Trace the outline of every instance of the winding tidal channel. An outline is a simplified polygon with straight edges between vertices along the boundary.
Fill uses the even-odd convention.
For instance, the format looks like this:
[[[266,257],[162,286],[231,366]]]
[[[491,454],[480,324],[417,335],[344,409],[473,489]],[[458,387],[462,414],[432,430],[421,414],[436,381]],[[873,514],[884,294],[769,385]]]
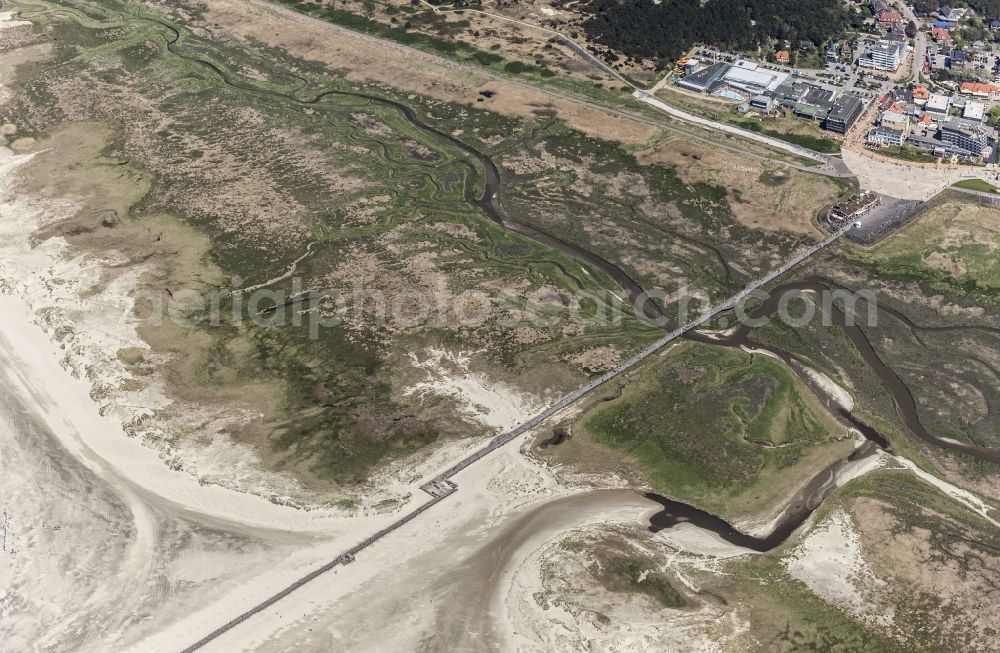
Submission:
[[[457,148],[479,163],[483,171],[483,186],[481,191],[476,188],[476,168],[470,161],[463,161],[467,170],[463,196],[467,203],[483,212],[490,220],[513,232],[539,243],[553,248],[606,273],[626,292],[632,305],[637,306],[648,320],[662,320],[664,316],[661,309],[624,270],[602,257],[554,235],[510,218],[502,210],[499,203],[502,184],[501,174],[496,164],[489,156],[450,134],[425,123],[412,108],[403,103],[380,96],[356,91],[327,90],[305,100],[293,94],[250,86],[231,79],[227,73],[215,64],[177,49],[181,34],[174,26],[161,21],[153,21],[158,25],[170,31],[166,46],[172,54],[210,70],[226,85],[245,92],[266,95],[305,105],[317,105],[327,98],[336,96],[357,98],[397,110],[408,123],[418,131]]]
[[[607,274],[627,293],[633,305],[638,305],[643,315],[659,321],[665,317],[662,310],[625,271],[609,261],[572,243],[507,216],[500,206],[502,179],[499,169],[489,156],[457,138],[424,122],[410,106],[384,97],[355,91],[329,90],[305,99],[289,93],[255,87],[232,79],[217,65],[176,48],[182,34],[169,23],[153,21],[170,32],[165,45],[172,54],[208,69],[229,87],[249,93],[266,95],[305,105],[318,105],[326,98],[336,96],[353,97],[396,110],[416,130],[460,150],[477,162],[483,172],[482,190],[477,188],[477,169],[470,160],[463,161],[467,171],[463,195],[466,202],[481,211],[492,221],[513,232],[562,252]],[[767,551],[781,544],[822,502],[837,487],[836,479],[841,470],[891,446],[886,436],[842,408],[835,413],[842,422],[861,433],[868,440],[848,457],[823,469],[790,500],[772,532],[760,538],[741,533],[720,518],[692,506],[651,493],[645,495],[664,507],[650,519],[650,530],[661,530],[686,521],[713,533],[731,543],[757,551]],[[896,373],[881,360],[861,329],[850,324],[840,309],[833,306],[833,318],[891,394],[902,422],[918,436],[928,442],[992,462],[1000,463],[1000,452],[937,437],[929,433],[920,422],[912,394]],[[828,288],[819,278],[808,278],[779,286],[764,304],[752,313],[751,317],[773,316],[786,295],[810,291],[821,292]],[[742,325],[726,335],[691,332],[684,337],[706,344],[737,348],[756,346],[751,343],[752,326]],[[803,371],[801,365],[793,365],[794,355],[771,347],[772,352],[796,370],[811,389],[823,398],[823,392]],[[728,274],[728,265],[721,261]]]

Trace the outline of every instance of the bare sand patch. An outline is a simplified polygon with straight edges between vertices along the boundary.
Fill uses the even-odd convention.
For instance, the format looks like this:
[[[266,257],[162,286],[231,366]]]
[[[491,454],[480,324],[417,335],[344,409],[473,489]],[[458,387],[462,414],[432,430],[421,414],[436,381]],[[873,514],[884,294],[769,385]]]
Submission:
[[[10,145],[11,149],[17,152],[26,152],[31,150],[35,146],[36,140],[31,137],[23,137],[14,140]]]
[[[956,261],[949,254],[941,252],[935,251],[927,254],[923,259],[924,263],[933,268],[943,270],[953,276],[959,278],[965,276],[967,269],[960,261]]]
[[[471,419],[497,431],[505,431],[524,421],[541,408],[541,401],[537,398],[526,395],[505,384],[492,381],[484,375],[470,370],[470,353],[450,352],[437,348],[431,348],[422,354],[411,354],[410,359],[413,367],[424,372],[427,377],[402,390],[402,396],[438,395],[452,398],[457,404],[459,411]]]
[[[4,52],[0,60],[0,83],[8,85],[16,81],[15,68],[24,63],[44,60],[52,53],[52,44],[47,42],[20,47]],[[7,35],[0,33],[0,43],[6,40]]]
[[[623,352],[616,345],[605,345],[586,349],[566,356],[564,360],[580,368],[584,371],[590,373],[602,372],[613,368],[620,362]]]
[[[844,510],[835,510],[822,521],[812,528],[799,544],[783,561],[792,577],[802,581],[815,593],[831,603],[845,608],[856,615],[871,615],[874,611],[872,601],[867,597],[886,584],[875,576],[862,555],[861,539],[853,524],[850,516]]]

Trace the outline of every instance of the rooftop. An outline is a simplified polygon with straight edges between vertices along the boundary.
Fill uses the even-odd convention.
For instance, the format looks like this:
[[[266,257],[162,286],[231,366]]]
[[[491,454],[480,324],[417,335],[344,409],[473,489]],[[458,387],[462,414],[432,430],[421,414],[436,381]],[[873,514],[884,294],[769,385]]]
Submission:
[[[724,79],[735,86],[749,86],[773,90],[787,78],[787,73],[764,71],[757,70],[753,68],[740,67],[734,66],[724,75]]]
[[[992,84],[969,82],[964,82],[960,85],[959,89],[961,93],[981,94],[986,95],[1000,92],[1000,88]]]
[[[863,107],[863,103],[861,99],[853,95],[844,93],[833,104],[827,119],[845,121],[850,119]]]
[[[987,133],[980,123],[975,122],[961,118],[952,118],[945,121],[941,124],[942,129],[947,129],[964,133],[976,139],[986,139]]]
[[[926,110],[939,112],[943,113],[947,111],[951,103],[951,98],[948,96],[934,93],[930,95],[925,106]]]
[[[702,89],[706,89],[715,81],[726,73],[730,67],[729,63],[718,62],[684,77],[678,84],[688,88]]]
[[[971,101],[966,103],[963,112],[962,117],[967,119],[981,122],[984,119],[986,110],[986,104],[981,102],[973,102]]]
[[[878,126],[872,128],[868,133],[869,136],[884,136],[902,139],[903,135],[903,131],[883,126]]]
[[[889,111],[883,113],[880,119],[882,123],[905,124],[909,122],[909,117],[900,113],[896,113]]]

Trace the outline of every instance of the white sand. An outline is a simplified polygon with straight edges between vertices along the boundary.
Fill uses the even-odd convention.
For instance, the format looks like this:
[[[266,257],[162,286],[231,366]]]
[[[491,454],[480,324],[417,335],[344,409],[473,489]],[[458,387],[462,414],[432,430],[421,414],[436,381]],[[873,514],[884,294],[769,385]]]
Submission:
[[[894,456],[893,460],[912,472],[918,478],[936,488],[948,496],[979,514],[995,527],[1000,528],[1000,524],[990,516],[993,510],[990,505],[972,493],[945,481],[921,469],[913,462],[900,456]]]
[[[508,628],[506,650],[533,651],[714,651],[723,650],[723,646],[709,635],[719,621],[727,619],[718,608],[707,606],[697,609],[674,610],[661,608],[643,596],[611,593],[598,588],[578,556],[558,546],[568,533],[564,532],[538,545],[532,546],[512,575],[502,608]],[[608,522],[575,528],[570,533],[575,536],[607,528]],[[737,634],[742,626],[734,622],[729,630],[730,635]]]
[[[102,275],[101,263],[70,257],[64,240],[53,237],[33,247],[29,238],[41,226],[74,208],[67,204],[40,204],[6,194],[10,173],[30,158],[2,150],[0,156],[0,307],[4,315],[0,330],[8,384],[52,435],[62,455],[82,463],[89,483],[109,482],[107,503],[113,501],[123,526],[118,541],[109,534],[92,543],[108,547],[116,541],[117,560],[109,548],[104,565],[87,564],[87,548],[66,538],[60,549],[47,554],[64,568],[87,570],[88,583],[57,588],[25,582],[42,569],[40,528],[34,515],[44,508],[46,499],[25,496],[13,510],[12,526],[20,557],[4,559],[25,605],[39,606],[6,622],[30,640],[42,635],[20,616],[35,611],[52,616],[45,632],[63,642],[87,643],[87,650],[171,651],[211,630],[329,560],[426,499],[417,485],[483,441],[479,438],[451,444],[409,468],[396,466],[394,478],[383,475],[394,509],[349,515],[326,509],[302,510],[264,500],[259,494],[279,499],[280,480],[254,473],[253,462],[223,438],[208,446],[210,454],[186,460],[188,472],[174,471],[164,464],[163,455],[122,430],[122,421],[169,404],[156,388],[127,396],[113,391],[126,375],[114,355],[123,346],[145,347],[131,324],[131,294],[138,272],[121,275],[106,286],[96,286]],[[292,628],[292,640],[307,632],[306,623],[288,617],[329,614],[345,593],[362,586],[383,570],[446,545],[448,537],[486,530],[514,509],[570,490],[559,487],[548,471],[508,447],[457,478],[463,490],[398,533],[377,544],[356,563],[310,585],[223,640],[215,650],[251,649]],[[466,370],[451,381],[439,374],[432,355],[427,382],[413,391],[448,393],[485,427],[506,429],[538,409],[531,400]],[[242,542],[233,548],[186,544],[162,534],[184,532],[186,519],[209,520],[223,541]],[[203,482],[207,477],[236,471],[242,476],[240,490]],[[173,459],[190,453],[175,443],[166,453]],[[157,589],[171,582],[184,582],[185,591]],[[467,358],[451,356],[447,365],[467,365]],[[99,395],[99,404],[91,397],[94,387],[112,390]],[[391,592],[394,582],[383,579],[382,586]],[[140,624],[129,619],[152,614]],[[17,486],[33,483],[27,476]]]
[[[472,419],[499,432],[506,431],[523,422],[542,409],[542,404],[538,399],[527,396],[502,383],[493,383],[486,376],[469,371],[471,359],[476,352],[451,352],[438,348],[430,348],[421,354],[414,353],[410,355],[412,366],[427,373],[427,380],[418,382],[404,390],[403,396],[432,394],[454,398],[458,402],[462,412]]]
[[[18,20],[12,20],[13,14],[16,12],[10,11],[0,12],[0,29],[11,28],[23,26],[29,26],[31,25],[30,21]]]
[[[876,578],[862,556],[861,541],[849,515],[838,508],[812,528],[802,541],[783,561],[789,573],[795,578],[805,583],[814,593],[831,603],[845,608],[858,615],[872,614],[871,602],[865,596],[886,584]]]
[[[741,345],[740,348],[744,352],[752,354],[758,354],[766,356],[773,358],[777,360],[781,360],[780,356],[773,352],[767,349],[761,348],[752,348],[745,345]]]
[[[847,411],[853,410],[854,406],[854,401],[851,394],[825,374],[807,366],[801,366],[804,372],[810,379],[814,383],[832,400],[841,408]]]
[[[50,453],[82,465],[80,486],[108,483],[104,504],[114,503],[121,529],[92,540],[78,531],[44,554],[65,569],[89,569],[87,582],[55,588],[48,584],[16,580],[18,604],[37,607],[17,615],[49,614],[44,632],[65,642],[92,642],[91,650],[105,650],[99,642],[127,641],[135,631],[167,618],[173,627],[161,629],[162,637],[136,650],[177,650],[177,643],[210,630],[396,519],[391,511],[345,515],[331,509],[306,511],[272,503],[255,495],[201,482],[195,475],[171,470],[156,452],[125,433],[121,421],[131,410],[146,411],[149,405],[126,406],[113,394],[99,405],[91,397],[93,387],[115,386],[120,377],[113,354],[122,346],[143,346],[129,321],[131,306],[128,296],[134,276],[122,275],[106,288],[79,299],[102,275],[98,263],[68,257],[66,242],[54,237],[32,248],[30,234],[68,205],[46,205],[8,196],[9,175],[29,158],[0,150],[0,309],[0,347],[5,381],[29,414],[48,430],[59,446]],[[269,553],[249,558],[243,553],[259,545],[242,545],[235,553],[219,552],[210,567],[174,568],[161,556],[163,528],[176,533],[175,520],[210,520],[214,527],[260,539],[299,543],[296,548],[262,567]],[[5,578],[29,579],[42,570],[44,534],[38,513],[49,512],[47,495],[9,495],[21,500],[6,507],[13,513],[11,540],[19,555],[4,559]],[[186,604],[183,595],[163,594],[157,578],[167,574],[192,586],[212,575],[214,569],[227,575],[214,581],[201,600]],[[409,488],[401,483],[396,512],[409,509],[426,499],[416,487],[423,479],[411,474]],[[40,625],[9,616],[5,623],[30,640],[40,637]],[[466,521],[480,508],[468,502],[450,500],[448,510],[455,519]],[[403,534],[386,548],[392,557],[421,550]],[[90,544],[108,547],[104,566],[86,562]],[[19,477],[17,468],[4,470],[17,489],[39,482],[33,476]],[[141,609],[157,615],[140,626],[128,623],[127,613]],[[72,499],[78,510],[102,511],[101,502],[90,507],[90,493]],[[187,562],[199,561],[209,547],[200,547],[182,555]],[[521,481],[516,502],[529,500],[533,490]],[[243,460],[222,445],[234,470]],[[8,440],[11,431],[0,425],[4,446],[22,446]],[[435,533],[433,518],[417,523]],[[77,623],[75,618],[92,615],[92,625]],[[30,453],[14,448],[5,460]],[[325,533],[320,545],[315,543],[314,532]],[[120,552],[116,563],[108,567],[113,551]],[[162,609],[162,601],[174,601],[170,610]],[[535,493],[549,491],[536,482]],[[456,443],[456,448],[469,448],[473,443]],[[365,569],[361,561],[351,569]]]
[[[307,642],[315,642],[329,650],[415,650],[422,632],[432,625],[435,613],[428,601],[433,594],[427,586],[457,566],[520,505],[531,504],[566,493],[549,473],[510,446],[495,453],[456,478],[460,491],[394,534],[370,547],[351,565],[343,567],[306,586],[208,646],[205,651],[257,650],[293,650]],[[262,588],[277,590],[282,586],[276,573],[237,594],[232,595],[136,645],[133,651],[176,651],[178,641],[190,640],[190,632],[207,632],[265,595]],[[337,547],[323,545],[288,562],[300,575],[309,569],[310,555],[313,567],[323,561],[322,554],[330,555]],[[293,575],[281,569],[280,577],[286,582]],[[407,628],[400,627],[398,619],[409,620]]]
[[[892,163],[874,158],[848,148],[842,150],[842,158],[844,162],[857,177],[861,188],[875,191],[894,198],[926,201],[957,181],[969,178],[986,178],[993,172],[984,168],[980,169],[963,166],[935,168],[926,168],[909,165],[904,162]]]

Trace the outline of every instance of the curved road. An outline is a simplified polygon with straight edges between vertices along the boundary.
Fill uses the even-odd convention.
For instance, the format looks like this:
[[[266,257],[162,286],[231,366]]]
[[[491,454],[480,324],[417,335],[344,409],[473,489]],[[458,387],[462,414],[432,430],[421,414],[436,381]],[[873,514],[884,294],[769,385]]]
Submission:
[[[837,158],[791,144],[784,141],[699,117],[672,107],[668,115],[686,123],[747,138],[781,151],[790,152],[789,147],[798,147],[794,154],[822,163],[818,166],[802,166],[788,161],[761,156],[673,125],[651,119],[578,96],[496,73],[475,65],[466,64],[399,43],[344,27],[265,0],[245,0],[249,4],[260,7],[296,21],[324,27],[329,30],[349,34],[354,38],[378,44],[381,47],[398,51],[403,57],[416,57],[487,79],[499,81],[537,93],[600,111],[613,116],[676,133],[690,139],[752,158],[770,161],[804,171],[832,177],[850,178],[855,175]],[[486,12],[474,10],[462,10],[480,13],[551,32],[590,64],[636,91],[641,91],[633,83],[592,55],[584,48],[564,34]]]

